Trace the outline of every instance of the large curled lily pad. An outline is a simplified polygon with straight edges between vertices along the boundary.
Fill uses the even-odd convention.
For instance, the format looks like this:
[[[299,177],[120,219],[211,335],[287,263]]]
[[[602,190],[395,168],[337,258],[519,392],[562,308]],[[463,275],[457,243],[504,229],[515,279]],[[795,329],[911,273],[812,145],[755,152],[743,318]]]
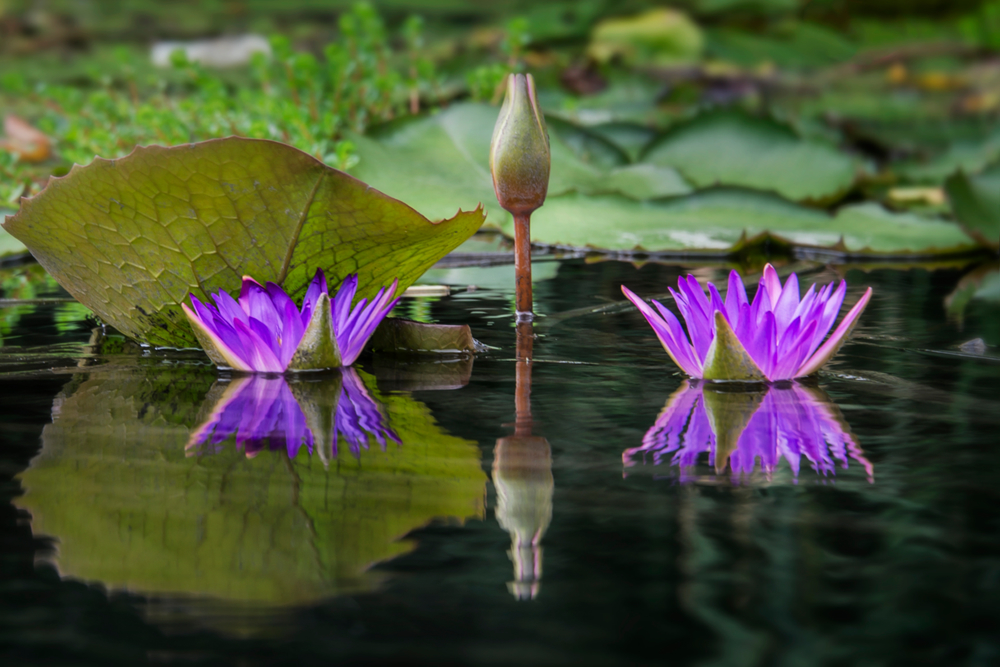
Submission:
[[[537,243],[576,248],[586,248],[615,251],[643,251],[655,253],[700,252],[723,254],[735,250],[742,240],[766,234],[797,246],[828,249],[847,254],[870,255],[931,255],[969,251],[976,245],[956,224],[910,214],[893,214],[875,203],[844,206],[836,216],[790,202],[772,194],[735,188],[715,188],[665,200],[640,202],[617,196],[589,197],[578,195],[551,197],[532,217],[532,240]],[[503,231],[512,234],[512,225],[507,224]]]
[[[394,199],[290,146],[271,141],[229,138],[182,146],[137,148],[130,156],[115,160],[98,159],[86,167],[75,167],[66,178],[53,179],[43,193],[23,201],[21,211],[4,222],[4,228],[27,245],[38,260],[74,297],[124,334],[153,345],[193,346],[196,342],[179,306],[192,292],[201,299],[217,290],[237,291],[243,275],[278,283],[295,298],[301,296],[317,268],[323,268],[333,286],[350,273],[359,273],[359,298],[369,297],[396,278],[403,290],[427,269],[476,231],[484,220],[482,210],[455,213],[459,202],[470,202],[471,192],[439,207],[455,217],[435,223]]]
[[[230,440],[220,443],[217,453],[184,450],[191,433],[216,406],[215,373],[160,369],[118,369],[77,376],[57,399],[55,417],[42,433],[42,450],[20,477],[25,492],[17,504],[30,512],[33,533],[56,538],[55,563],[63,575],[103,584],[109,588],[167,597],[207,597],[267,606],[306,604],[337,593],[372,589],[383,577],[369,566],[412,550],[416,544],[404,536],[437,518],[459,521],[482,516],[486,479],[477,445],[443,432],[426,406],[403,393],[379,394],[370,376],[361,376],[402,444],[389,441],[383,450],[372,438],[356,459],[342,441],[333,460],[301,450],[290,460],[285,451],[262,451],[251,459]],[[321,399],[332,380],[317,377],[291,385],[306,408],[311,394]]]
[[[686,178],[699,187],[718,185],[734,185],[776,192],[792,200],[824,202],[837,199],[854,184],[857,166],[855,160],[827,144],[797,136],[792,129],[768,118],[761,118],[734,111],[721,111],[702,114],[669,130],[651,143],[642,157],[642,161],[676,169]]]

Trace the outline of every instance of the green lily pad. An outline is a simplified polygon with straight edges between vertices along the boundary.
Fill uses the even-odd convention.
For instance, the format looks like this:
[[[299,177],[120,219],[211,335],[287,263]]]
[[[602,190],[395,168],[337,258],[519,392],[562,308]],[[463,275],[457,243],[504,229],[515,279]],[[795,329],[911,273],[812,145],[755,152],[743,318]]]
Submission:
[[[950,176],[945,183],[945,190],[957,220],[965,231],[982,244],[995,250],[1000,249],[1000,162],[997,162],[978,175],[970,176],[961,170]]]
[[[666,200],[639,202],[620,196],[584,196],[576,194],[550,198],[532,217],[532,242],[565,247],[614,251],[679,252],[707,252],[718,255],[730,253],[744,239],[766,234],[799,247],[832,249],[845,254],[872,255],[932,255],[970,251],[976,246],[955,224],[910,214],[889,212],[876,204],[847,205],[834,217],[815,209],[795,204],[772,194],[736,188],[715,188]],[[513,224],[503,227],[505,233],[512,234]]]
[[[488,105],[467,103],[454,105],[441,113],[390,123],[365,136],[351,136],[361,160],[351,173],[373,186],[406,202],[425,215],[433,218],[454,213],[454,201],[479,201],[487,211],[487,222],[498,226],[510,217],[497,203],[489,168],[490,141],[499,109]],[[606,140],[567,127],[568,123],[561,121],[560,130],[550,133],[551,169],[548,197],[572,192],[587,193],[619,192],[634,197],[662,196],[687,192],[690,187],[673,169],[650,166],[641,167],[629,166],[623,154],[613,153]]]
[[[685,14],[675,9],[657,8],[635,16],[608,18],[601,21],[594,27],[591,41],[587,48],[587,55],[602,64],[618,57],[628,65],[649,66],[667,66],[694,61],[701,55],[704,40],[700,28]]]
[[[993,132],[980,137],[959,139],[950,144],[947,149],[928,160],[907,162],[896,166],[894,170],[906,180],[911,182],[937,184],[958,170],[962,170],[968,173],[974,173],[984,169],[991,163],[1000,158],[1000,129],[994,128]]]
[[[229,439],[213,454],[184,449],[192,431],[210,413],[220,395],[214,373],[161,370],[118,369],[78,376],[57,399],[59,409],[42,434],[42,450],[20,477],[25,493],[16,502],[31,514],[33,533],[57,538],[59,551],[53,556],[61,574],[121,590],[161,596],[206,597],[267,606],[302,605],[339,593],[373,589],[383,577],[369,566],[413,550],[415,543],[404,536],[436,519],[459,521],[482,516],[486,477],[482,469],[480,449],[474,443],[443,433],[426,406],[405,394],[379,395],[370,376],[361,374],[371,396],[382,404],[388,423],[403,443],[388,442],[384,450],[374,440],[356,459],[343,444],[333,460],[301,450],[292,460],[282,451],[264,451],[251,459]],[[312,379],[291,385],[300,403],[312,396],[322,403],[325,389],[339,389],[336,381]]]
[[[771,119],[754,117],[741,112],[728,110],[702,114],[669,130],[651,143],[641,161],[674,168],[696,186],[733,185],[775,192],[797,201],[826,202],[836,200],[850,189],[856,178],[857,162],[828,144],[801,138],[790,128]]]
[[[294,297],[302,296],[317,267],[325,270],[332,286],[351,273],[360,274],[359,298],[372,297],[379,288],[398,278],[401,290],[414,282],[425,270],[475,232],[483,221],[483,211],[459,212],[452,219],[434,223],[403,204],[289,146],[271,141],[229,138],[182,146],[137,148],[130,156],[115,160],[98,159],[86,167],[75,167],[66,178],[53,179],[43,193],[23,201],[21,211],[4,223],[4,228],[26,244],[38,260],[74,297],[120,331],[142,342],[165,346],[192,346],[197,343],[179,306],[192,293],[203,299],[216,290],[238,290],[243,275],[277,283]],[[452,201],[470,202],[470,192]]]
[[[373,335],[369,347],[376,352],[380,350],[441,353],[475,353],[476,347],[469,325],[451,325],[424,323],[393,317],[384,319]]]

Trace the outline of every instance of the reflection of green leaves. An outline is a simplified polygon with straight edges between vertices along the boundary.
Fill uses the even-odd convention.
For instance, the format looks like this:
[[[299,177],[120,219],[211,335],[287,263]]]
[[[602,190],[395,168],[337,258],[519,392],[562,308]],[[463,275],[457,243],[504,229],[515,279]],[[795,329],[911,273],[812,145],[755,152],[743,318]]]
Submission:
[[[770,194],[732,188],[718,188],[662,201],[637,202],[620,196],[588,197],[573,195],[552,198],[533,216],[532,237],[535,242],[574,247],[591,247],[613,250],[641,249],[652,252],[711,251],[718,254],[729,252],[745,237],[750,238],[767,233],[799,246],[836,249],[841,252],[864,254],[934,254],[971,250],[974,246],[955,224],[908,214],[893,214],[874,204],[847,205],[834,217],[814,209],[797,205]]]
[[[117,588],[169,595],[201,595],[273,605],[303,603],[342,591],[372,588],[380,578],[368,566],[413,549],[412,543],[398,540],[436,517],[464,518],[482,515],[486,477],[481,469],[479,449],[472,443],[442,433],[426,406],[401,393],[380,397],[391,425],[403,444],[389,443],[383,452],[375,442],[355,460],[345,447],[329,465],[303,451],[290,462],[284,452],[265,452],[250,460],[229,441],[218,454],[186,458],[184,447],[191,429],[213,406],[200,404],[216,375],[188,370],[141,372],[130,370],[96,372],[61,395],[56,416],[43,432],[43,450],[21,477],[26,491],[18,503],[31,512],[33,532],[59,539],[58,562],[61,573]],[[308,392],[324,384],[312,378],[294,385]]]
[[[982,244],[996,249],[1000,248],[1000,162],[997,162],[980,174],[971,177],[960,170],[948,178],[945,183],[945,190],[957,220],[965,231]]]
[[[643,156],[642,161],[675,168],[696,185],[703,187],[719,184],[742,186],[773,191],[795,200],[833,200],[846,192],[855,183],[856,161],[827,144],[800,138],[789,128],[769,119],[752,117],[732,110],[702,114],[690,121],[673,128],[653,142]]]
[[[120,160],[99,160],[51,183],[41,194],[24,202],[20,213],[3,225],[30,247],[37,258],[71,294],[117,329],[146,343],[171,346],[196,344],[178,305],[192,292],[203,298],[217,289],[235,290],[243,274],[279,283],[291,294],[300,296],[318,266],[324,269],[334,285],[348,273],[360,274],[360,296],[368,296],[397,277],[403,289],[441,257],[468,237],[482,224],[481,212],[458,213],[453,219],[434,224],[406,206],[288,146],[272,142],[231,138],[172,148],[148,147]],[[469,202],[467,192],[454,202]]]

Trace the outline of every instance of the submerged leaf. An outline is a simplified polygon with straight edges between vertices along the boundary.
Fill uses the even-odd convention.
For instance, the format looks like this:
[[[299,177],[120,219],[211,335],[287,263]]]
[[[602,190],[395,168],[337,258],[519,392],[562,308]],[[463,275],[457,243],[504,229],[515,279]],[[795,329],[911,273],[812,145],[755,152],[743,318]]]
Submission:
[[[205,300],[212,291],[237,289],[244,274],[281,285],[294,299],[302,296],[317,267],[323,269],[334,286],[349,273],[358,273],[362,289],[357,298],[371,298],[380,287],[398,279],[403,290],[440,258],[474,233],[482,223],[483,211],[460,212],[449,220],[433,223],[406,205],[290,146],[270,141],[230,138],[182,146],[137,148],[130,156],[116,160],[97,159],[87,167],[75,167],[67,177],[53,180],[40,195],[23,201],[22,210],[3,225],[30,248],[37,259],[71,294],[120,331],[145,343],[168,346],[190,346],[196,343],[179,306],[191,292]]]

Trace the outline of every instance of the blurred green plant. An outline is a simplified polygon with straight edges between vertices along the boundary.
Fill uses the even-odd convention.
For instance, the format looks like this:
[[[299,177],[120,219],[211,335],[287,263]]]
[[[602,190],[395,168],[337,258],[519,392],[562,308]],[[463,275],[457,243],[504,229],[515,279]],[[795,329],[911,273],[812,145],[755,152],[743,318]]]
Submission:
[[[230,135],[287,142],[340,169],[351,168],[358,160],[352,144],[342,138],[345,131],[363,132],[369,125],[419,110],[423,98],[428,106],[436,104],[441,93],[434,62],[425,49],[422,20],[413,17],[402,25],[402,47],[395,51],[384,23],[372,5],[361,1],[339,18],[340,38],[324,47],[321,58],[295,48],[288,36],[271,37],[272,58],[255,52],[248,69],[249,80],[235,82],[231,73],[220,72],[191,61],[181,49],[171,55],[172,72],[138,75],[133,50],[121,46],[113,51],[114,69],[93,65],[86,72],[94,87],[33,81],[16,69],[3,73],[2,86],[4,93],[36,100],[39,113],[31,120],[42,132],[56,138],[61,161],[87,165],[95,156],[116,157],[130,152],[135,145],[175,145]],[[5,152],[0,159],[0,174],[12,183],[0,192],[4,200],[14,201],[23,194],[30,194],[53,169],[52,163],[36,167],[19,162]]]

